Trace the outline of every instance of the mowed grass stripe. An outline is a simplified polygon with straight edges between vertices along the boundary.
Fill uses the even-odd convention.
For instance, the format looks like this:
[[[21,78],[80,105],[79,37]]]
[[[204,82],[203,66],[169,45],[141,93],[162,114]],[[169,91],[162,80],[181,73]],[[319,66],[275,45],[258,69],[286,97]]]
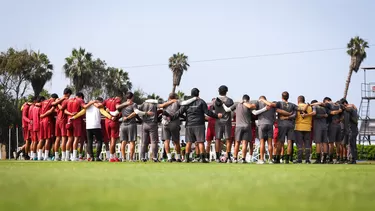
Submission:
[[[1,187],[0,198],[0,210],[9,210],[110,210],[235,210],[241,209],[282,210],[372,210],[375,206],[373,198],[375,191],[374,179],[375,173],[375,165],[259,165],[229,164],[139,163],[98,163],[78,162],[74,163],[54,162],[8,162],[0,162]]]

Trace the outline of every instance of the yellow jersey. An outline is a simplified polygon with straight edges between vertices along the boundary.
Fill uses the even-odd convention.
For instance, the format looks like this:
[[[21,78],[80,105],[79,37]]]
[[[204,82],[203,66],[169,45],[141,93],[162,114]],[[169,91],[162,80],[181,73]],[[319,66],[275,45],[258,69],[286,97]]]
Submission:
[[[295,123],[295,130],[298,131],[311,131],[312,127],[312,116],[305,116],[303,119],[300,113],[300,111],[297,111],[297,113]],[[300,109],[305,107],[307,105],[303,103],[299,103],[301,104],[298,104],[298,108]],[[307,113],[311,113],[312,111],[312,110],[311,106],[308,106],[306,110]]]

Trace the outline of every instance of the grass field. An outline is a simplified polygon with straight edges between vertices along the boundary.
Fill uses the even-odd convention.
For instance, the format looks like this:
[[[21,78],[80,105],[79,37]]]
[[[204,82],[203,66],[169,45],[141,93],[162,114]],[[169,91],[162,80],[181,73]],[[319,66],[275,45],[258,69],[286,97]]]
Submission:
[[[75,163],[55,162],[17,162],[1,161],[0,166],[0,210],[54,210],[78,210],[82,211],[89,210],[167,210],[177,211],[182,210],[268,210],[287,211],[301,210],[305,211],[312,210],[341,210],[375,210],[375,164],[353,165],[273,165],[223,164],[145,163],[97,163],[79,162]]]

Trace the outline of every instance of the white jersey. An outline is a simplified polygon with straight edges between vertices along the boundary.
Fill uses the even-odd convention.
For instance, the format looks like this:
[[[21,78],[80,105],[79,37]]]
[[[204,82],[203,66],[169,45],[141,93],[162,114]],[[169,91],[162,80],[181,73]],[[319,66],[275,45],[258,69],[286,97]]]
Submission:
[[[86,129],[100,129],[101,127],[101,114],[99,108],[98,108],[93,105],[92,105],[86,109]]]

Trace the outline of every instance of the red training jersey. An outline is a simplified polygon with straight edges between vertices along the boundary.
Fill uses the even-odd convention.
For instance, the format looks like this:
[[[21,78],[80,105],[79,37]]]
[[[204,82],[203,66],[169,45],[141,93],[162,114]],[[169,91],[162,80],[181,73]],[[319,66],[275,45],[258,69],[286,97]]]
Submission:
[[[211,117],[208,117],[208,128],[215,129],[215,125],[216,119]],[[210,106],[207,108],[209,109],[212,107]]]
[[[32,119],[33,123],[32,122],[33,127],[32,127],[34,132],[35,132],[39,131],[40,125],[40,108],[41,110],[40,106],[34,106],[33,109],[32,113],[33,121]]]
[[[120,99],[116,97],[117,98],[110,98],[104,101],[103,106],[104,106],[109,109],[110,112],[112,112],[116,111],[116,105],[120,105],[121,104],[121,100]]]
[[[46,100],[41,103],[41,109],[40,111],[41,115],[45,114],[47,112],[52,108],[52,104],[54,101],[55,100],[51,98],[51,99]],[[50,115],[43,118],[42,117],[42,121],[51,121],[53,116],[53,114],[50,114]]]
[[[28,119],[30,105],[27,103],[26,102],[23,106],[22,113],[22,127],[24,128],[28,128],[28,126],[30,121],[29,117]]]
[[[73,113],[78,113],[84,105],[84,101],[81,99],[77,97],[73,98],[68,100],[66,108],[68,112]],[[80,119],[84,118],[82,117],[78,118]]]
[[[30,120],[28,125],[28,129],[32,131],[33,129],[33,122],[32,124],[33,116],[33,110],[35,106],[34,104],[31,104],[28,111],[28,119]]]
[[[60,122],[65,122],[67,119],[67,115],[65,115],[64,110],[66,109],[68,100],[66,99],[64,99],[61,103],[61,107],[63,108],[59,109],[58,105],[57,108],[57,120],[55,121]]]

